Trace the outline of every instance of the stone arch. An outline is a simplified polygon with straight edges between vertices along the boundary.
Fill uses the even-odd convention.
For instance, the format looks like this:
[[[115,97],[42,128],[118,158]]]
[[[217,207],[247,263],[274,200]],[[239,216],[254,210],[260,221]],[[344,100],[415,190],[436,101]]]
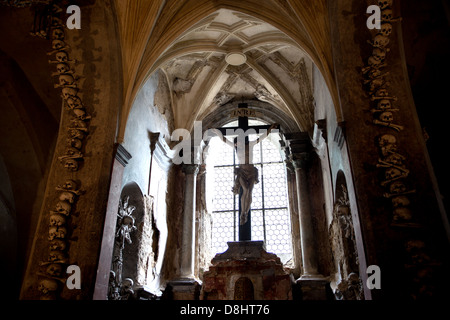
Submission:
[[[244,100],[243,103],[247,103],[249,107],[262,115],[256,120],[261,120],[268,123],[280,123],[280,132],[298,132],[300,129],[293,119],[288,116],[279,109],[270,104],[271,103],[255,100]],[[203,118],[197,119],[202,121],[202,127],[203,131],[215,127],[221,127],[231,120],[234,120],[229,117],[231,111],[235,109],[241,101],[233,101],[218,108]]]
[[[247,277],[239,277],[241,278],[237,279],[234,285],[234,300],[253,300],[255,299],[253,282]]]
[[[109,299],[128,299],[138,293],[134,291],[140,290],[152,280],[148,276],[155,264],[154,239],[153,204],[152,197],[144,195],[136,182],[132,181],[127,183],[123,188],[120,195],[120,199],[115,236],[111,269],[111,275],[109,287]],[[127,285],[132,287],[127,288]]]
[[[124,130],[130,108],[139,90],[148,77],[161,66],[159,59],[165,54],[170,46],[175,43],[178,38],[184,37],[189,30],[201,28],[201,23],[217,11],[223,9],[237,11],[256,18],[275,27],[286,35],[290,39],[291,43],[305,50],[306,55],[311,58],[324,76],[325,82],[328,87],[335,105],[338,106],[337,91],[331,69],[332,63],[327,40],[323,41],[328,35],[326,22],[321,19],[316,19],[312,17],[322,11],[326,14],[326,7],[321,4],[309,9],[306,4],[296,4],[290,7],[286,7],[277,2],[265,1],[250,1],[238,8],[227,1],[219,1],[214,3],[206,2],[196,5],[196,10],[185,11],[189,6],[181,6],[179,10],[174,10],[170,18],[166,16],[160,17],[154,14],[148,14],[147,18],[143,19],[141,29],[148,30],[150,37],[141,40],[138,50],[127,54],[134,55],[139,55],[140,64],[131,65],[129,71],[132,75],[126,85],[124,108],[119,126],[118,139],[120,143],[124,137]],[[221,51],[205,42],[203,47],[198,45],[197,51],[202,52],[219,52]],[[140,10],[125,10],[119,7],[118,12],[119,19],[124,18],[128,19],[131,12]],[[288,13],[289,20],[282,16],[280,12]],[[336,108],[336,113],[340,122],[340,109]],[[142,8],[142,10],[150,11],[154,8]],[[165,29],[164,36],[158,31]],[[154,24],[161,26],[153,30]],[[122,48],[124,52],[130,48]],[[293,104],[290,108],[296,108]],[[192,113],[196,119],[196,114]]]

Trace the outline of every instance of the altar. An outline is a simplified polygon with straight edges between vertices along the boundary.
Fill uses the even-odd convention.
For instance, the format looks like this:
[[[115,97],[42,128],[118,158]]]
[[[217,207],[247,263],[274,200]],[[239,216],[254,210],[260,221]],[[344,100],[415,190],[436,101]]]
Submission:
[[[269,253],[265,250],[263,241],[239,241],[235,242],[228,242],[228,249],[224,252],[216,255],[212,260],[209,270],[204,273],[202,291],[201,289],[200,299],[205,300],[292,300],[292,286],[289,274],[284,270],[283,265],[278,257],[274,253]]]

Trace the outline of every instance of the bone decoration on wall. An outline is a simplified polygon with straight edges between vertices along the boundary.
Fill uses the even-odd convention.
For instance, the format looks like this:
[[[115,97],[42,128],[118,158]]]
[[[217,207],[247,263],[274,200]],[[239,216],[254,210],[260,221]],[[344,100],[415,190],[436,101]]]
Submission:
[[[35,23],[30,34],[49,40],[51,47],[48,53],[50,66],[55,69],[50,75],[52,80],[56,79],[54,86],[58,91],[65,107],[63,111],[70,117],[65,131],[58,134],[66,134],[66,144],[64,153],[57,157],[67,175],[62,178],[63,182],[55,187],[57,194],[53,206],[48,212],[48,256],[39,263],[38,279],[36,286],[42,300],[53,300],[61,298],[61,292],[66,283],[67,274],[66,270],[71,263],[69,255],[70,243],[77,240],[72,237],[73,223],[73,216],[76,209],[76,204],[82,194],[81,183],[76,177],[84,158],[83,149],[86,137],[89,133],[89,121],[91,117],[87,112],[79,95],[78,78],[72,68],[75,60],[69,58],[70,45],[66,43],[66,27],[62,19],[63,10],[59,6],[50,2],[44,7],[36,7],[35,16]],[[62,119],[67,118],[64,113]]]
[[[375,165],[380,171],[380,186],[384,188],[383,197],[390,201],[392,213],[391,226],[397,228],[406,229],[413,229],[414,234],[399,249],[406,252],[404,265],[407,276],[412,278],[417,285],[417,290],[410,295],[415,299],[419,296],[427,296],[432,288],[424,284],[433,271],[434,264],[428,253],[430,249],[420,238],[419,233],[423,226],[415,217],[419,212],[413,212],[416,191],[408,180],[411,171],[407,168],[408,160],[402,153],[399,143],[404,126],[398,123],[397,114],[400,110],[397,104],[398,99],[394,92],[389,91],[390,84],[387,78],[390,74],[387,60],[390,50],[389,45],[393,31],[393,23],[401,21],[402,17],[394,17],[393,8],[393,0],[381,0],[377,3],[381,10],[381,28],[377,30],[372,39],[367,41],[372,47],[372,54],[367,60],[367,64],[361,69],[364,78],[363,83],[370,98],[370,107],[368,111],[372,117],[372,124],[380,128],[380,132],[374,140],[379,153],[379,157]]]
[[[400,110],[396,103],[398,99],[395,94],[389,91],[390,83],[387,78],[390,74],[387,60],[390,50],[389,46],[393,29],[393,22],[402,21],[400,17],[394,17],[392,8],[393,0],[381,0],[376,2],[381,10],[381,20],[380,29],[375,29],[372,39],[367,41],[372,47],[372,54],[367,60],[367,64],[361,69],[364,77],[363,83],[370,98],[371,106],[369,110],[372,117],[371,123],[380,128],[380,135],[375,139],[379,154],[379,158],[376,167],[382,170],[380,185],[385,189],[384,196],[392,202],[392,226],[418,226],[414,221],[412,212],[410,208],[411,202],[410,197],[415,191],[408,186],[406,179],[411,171],[407,167],[407,159],[399,150],[397,135],[404,130],[404,126],[398,123],[397,114]]]

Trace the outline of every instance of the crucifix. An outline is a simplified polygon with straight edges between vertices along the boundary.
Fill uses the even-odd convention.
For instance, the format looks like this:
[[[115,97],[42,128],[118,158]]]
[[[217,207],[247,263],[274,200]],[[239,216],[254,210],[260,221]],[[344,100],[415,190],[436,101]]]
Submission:
[[[238,116],[238,127],[216,128],[221,132],[223,141],[235,148],[238,157],[239,165],[234,171],[235,178],[233,190],[233,194],[239,194],[239,241],[251,241],[251,211],[252,193],[254,184],[259,182],[258,177],[258,170],[253,164],[252,160],[253,156],[253,147],[268,136],[273,128],[279,128],[279,124],[253,126],[249,126],[248,117],[255,115],[255,111],[247,108],[247,103],[240,103],[237,109],[232,112],[232,116]],[[248,135],[254,133],[258,133],[263,129],[263,134],[255,140],[250,141]],[[231,132],[238,135],[232,142],[225,137]]]

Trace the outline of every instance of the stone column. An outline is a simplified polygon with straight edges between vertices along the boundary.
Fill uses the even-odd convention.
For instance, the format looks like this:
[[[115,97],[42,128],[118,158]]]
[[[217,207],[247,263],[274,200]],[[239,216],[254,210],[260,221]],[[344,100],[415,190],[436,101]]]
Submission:
[[[295,156],[292,161],[295,171],[299,210],[300,230],[303,267],[301,279],[315,279],[319,278],[322,279],[323,277],[318,271],[318,265],[315,245],[314,240],[314,233],[311,214],[311,207],[308,193],[310,190],[308,186],[307,169],[310,155],[307,153],[302,153]]]
[[[313,149],[308,133],[304,132],[298,132],[296,133],[284,134],[288,143],[290,152],[289,156],[295,172],[300,228],[300,240],[303,266],[302,267],[302,274],[297,283],[302,293],[302,300],[326,300],[326,287],[328,280],[318,272],[318,264],[317,249],[315,243],[315,234],[312,222],[312,208],[309,195],[311,191],[308,182],[308,172],[310,168]]]
[[[196,164],[185,164],[182,169],[185,174],[185,185],[184,202],[183,225],[181,251],[180,278],[183,279],[194,279],[194,269],[195,247],[195,205],[196,177],[200,167]]]
[[[112,169],[110,186],[105,218],[99,261],[98,262],[97,274],[93,297],[94,300],[106,300],[107,298],[109,280],[110,274],[114,243],[117,218],[117,213],[119,205],[123,174],[125,168],[132,156],[121,144],[116,144],[115,156]]]

